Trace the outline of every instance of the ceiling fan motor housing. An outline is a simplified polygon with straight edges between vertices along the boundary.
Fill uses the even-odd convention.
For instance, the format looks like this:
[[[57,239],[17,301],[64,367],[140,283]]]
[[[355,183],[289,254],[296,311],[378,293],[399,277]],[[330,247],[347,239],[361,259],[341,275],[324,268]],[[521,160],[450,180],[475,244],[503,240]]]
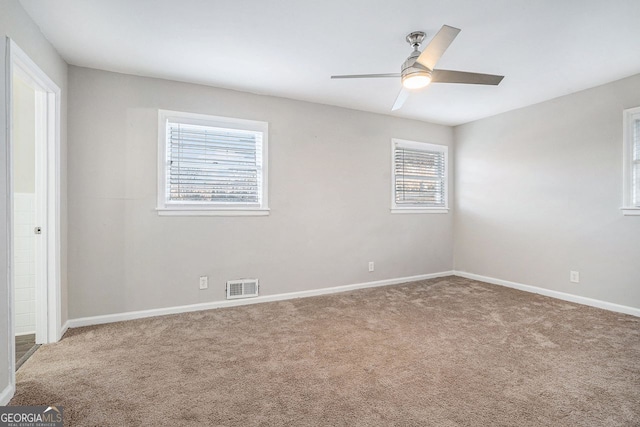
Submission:
[[[424,66],[416,61],[419,56],[420,56],[421,52],[415,49],[412,53],[402,65],[401,70],[401,76],[403,81],[408,78],[415,75],[426,76],[431,80],[432,74],[432,70]]]

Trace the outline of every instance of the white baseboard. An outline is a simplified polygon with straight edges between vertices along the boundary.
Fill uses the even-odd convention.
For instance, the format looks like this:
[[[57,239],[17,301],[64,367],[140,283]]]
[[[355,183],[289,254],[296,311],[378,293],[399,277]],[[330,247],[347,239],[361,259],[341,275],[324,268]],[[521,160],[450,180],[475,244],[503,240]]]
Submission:
[[[64,335],[69,328],[69,321],[66,321],[60,330],[58,335],[59,335],[57,340],[59,341]]]
[[[594,307],[635,316],[640,317],[640,308],[626,306],[604,301],[576,295],[524,284],[509,281],[461,271],[454,271],[453,274],[457,276],[489,283],[547,296],[562,300]]]
[[[405,277],[382,280],[370,282],[311,290],[255,297],[246,299],[215,301],[211,302],[146,310],[70,319],[66,323],[63,329],[109,323],[143,318],[220,308],[254,304],[330,294],[360,289],[391,285],[454,275],[453,271],[442,272]]]
[[[35,334],[35,331],[31,332],[29,332],[15,333],[16,338],[18,336],[23,336],[28,335]]]
[[[0,406],[5,406],[9,403],[15,392],[15,388],[13,384],[8,384],[5,388],[0,394]]]

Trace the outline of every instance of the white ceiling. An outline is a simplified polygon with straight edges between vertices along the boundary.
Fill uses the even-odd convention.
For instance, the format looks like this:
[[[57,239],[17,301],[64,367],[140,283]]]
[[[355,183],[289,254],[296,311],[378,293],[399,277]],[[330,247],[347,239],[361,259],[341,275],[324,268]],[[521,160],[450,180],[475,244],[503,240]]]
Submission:
[[[403,0],[21,0],[22,5],[67,62],[76,65],[138,75],[150,76],[322,103],[452,125],[456,125],[553,98],[635,74],[640,72],[640,0]],[[410,31],[427,31],[427,42],[444,23],[463,29],[438,64],[438,68],[506,75],[499,87],[444,84],[434,84],[411,96],[401,110],[391,113],[391,107],[400,88],[400,79],[330,80],[329,75],[397,72],[411,50],[404,38]]]

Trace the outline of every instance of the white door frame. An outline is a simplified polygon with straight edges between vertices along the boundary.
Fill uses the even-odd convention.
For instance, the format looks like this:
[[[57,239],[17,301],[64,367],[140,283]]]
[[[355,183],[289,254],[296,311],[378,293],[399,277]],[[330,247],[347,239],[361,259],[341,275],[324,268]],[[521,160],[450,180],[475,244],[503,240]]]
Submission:
[[[58,341],[61,337],[61,329],[60,262],[60,142],[60,124],[61,90],[14,41],[7,37],[7,89],[8,101],[7,105],[8,141],[8,198],[7,202],[9,271],[8,277],[9,293],[9,327],[11,383],[15,386],[15,319],[14,300],[15,296],[13,267],[14,245],[13,226],[14,222],[13,201],[14,194],[13,185],[13,95],[12,91],[14,75],[18,75],[35,88],[36,92],[36,145],[36,194],[42,194],[36,201],[37,208],[42,214],[37,225],[43,227],[36,252],[42,254],[36,266],[42,272],[41,279],[36,281],[36,335],[38,342],[49,343]]]

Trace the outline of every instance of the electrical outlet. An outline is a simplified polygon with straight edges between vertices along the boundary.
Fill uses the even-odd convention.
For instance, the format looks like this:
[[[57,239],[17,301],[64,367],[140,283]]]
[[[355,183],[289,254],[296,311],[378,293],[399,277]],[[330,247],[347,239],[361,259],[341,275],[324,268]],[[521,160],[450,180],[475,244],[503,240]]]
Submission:
[[[570,281],[574,283],[579,283],[580,279],[579,278],[579,272],[577,271],[570,271]]]
[[[199,283],[199,289],[202,290],[207,289],[208,287],[208,276],[200,276]]]
[[[368,270],[369,272],[373,272],[375,268],[374,262],[372,261],[371,260],[368,264]]]

